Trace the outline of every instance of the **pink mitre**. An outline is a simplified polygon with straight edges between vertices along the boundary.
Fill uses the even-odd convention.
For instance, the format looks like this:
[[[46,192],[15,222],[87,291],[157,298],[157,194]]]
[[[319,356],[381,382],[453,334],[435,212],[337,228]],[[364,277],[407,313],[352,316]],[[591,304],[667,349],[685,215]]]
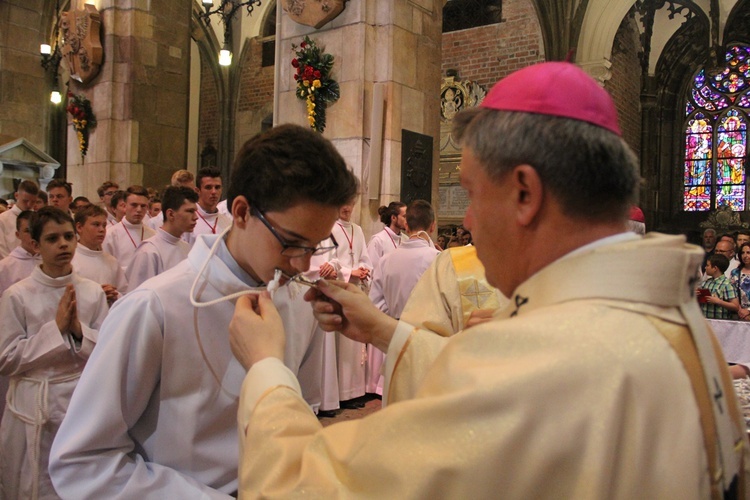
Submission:
[[[575,64],[568,62],[544,62],[527,67],[511,74],[496,83],[482,102],[481,107],[496,110],[521,112],[555,116],[588,122],[606,129],[621,137],[622,134],[618,124],[616,108],[611,96],[598,83]]]

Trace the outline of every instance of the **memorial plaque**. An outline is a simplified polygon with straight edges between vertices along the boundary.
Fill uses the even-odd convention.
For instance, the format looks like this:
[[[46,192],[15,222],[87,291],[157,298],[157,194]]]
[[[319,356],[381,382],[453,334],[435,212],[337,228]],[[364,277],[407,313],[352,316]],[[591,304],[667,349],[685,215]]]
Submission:
[[[401,187],[400,200],[407,204],[416,199],[420,199],[431,202],[432,171],[433,143],[433,137],[402,129]]]
[[[447,186],[439,186],[439,192],[440,202],[437,210],[439,219],[463,219],[469,204],[469,200],[468,195],[465,189],[459,185],[451,185]]]

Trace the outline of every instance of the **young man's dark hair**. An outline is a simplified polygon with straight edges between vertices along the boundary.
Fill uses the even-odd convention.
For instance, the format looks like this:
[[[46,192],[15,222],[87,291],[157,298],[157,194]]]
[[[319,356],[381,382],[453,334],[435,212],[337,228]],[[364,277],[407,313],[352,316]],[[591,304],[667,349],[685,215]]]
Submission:
[[[709,256],[708,260],[711,264],[719,269],[722,273],[726,272],[726,271],[729,266],[729,259],[723,254],[716,253]]]
[[[435,219],[434,209],[430,203],[424,200],[413,200],[408,206],[406,212],[406,220],[408,229],[410,232],[419,231],[428,231]]]
[[[181,186],[177,187],[173,186],[169,186],[163,191],[161,196],[162,210],[165,214],[168,209],[176,211],[184,204],[186,200],[194,203],[198,203],[198,194],[192,189]]]
[[[36,212],[30,210],[26,210],[21,212],[18,216],[16,220],[16,230],[20,232],[21,223],[25,220],[29,220],[29,227],[31,226],[36,216]]]
[[[282,211],[302,201],[315,201],[323,205],[340,206],[345,204],[357,194],[358,180],[346,167],[345,162],[333,145],[319,134],[303,127],[288,124],[276,127],[247,141],[240,151],[235,162],[227,199],[227,206],[232,207],[235,197],[242,195],[259,211]]]
[[[2,205],[7,208],[9,204],[8,204],[7,200],[0,198],[0,205]]]
[[[72,210],[76,212],[78,204],[81,203],[85,206],[87,206],[91,204],[90,200],[87,197],[83,196],[79,196],[75,198],[74,198],[70,206],[71,211]]]
[[[92,204],[76,212],[74,219],[76,224],[85,224],[86,220],[91,217],[102,216],[107,217],[107,212],[102,208],[100,206]]]
[[[37,194],[37,197],[41,200],[45,206],[48,204],[48,196],[46,192],[42,190],[39,190]]]
[[[113,210],[116,209],[120,201],[124,201],[129,193],[125,191],[120,190],[120,191],[115,192],[112,196],[110,200],[110,206]]]
[[[204,167],[199,169],[195,178],[196,187],[200,188],[201,184],[203,178],[221,178],[221,170],[217,167]]]
[[[394,201],[386,206],[382,206],[378,209],[378,213],[380,217],[380,221],[386,226],[390,226],[391,222],[393,216],[398,216],[401,208],[407,205],[399,201]]]
[[[39,188],[35,182],[29,180],[21,181],[16,191],[21,193],[21,191],[33,196],[37,196],[39,192]]]
[[[72,227],[75,227],[73,220],[67,213],[55,207],[45,206],[36,212],[36,218],[32,221],[30,221],[29,231],[33,240],[39,242],[44,226],[51,221],[59,224],[70,223]]]
[[[58,188],[64,188],[69,196],[72,196],[72,188],[71,184],[64,180],[60,179],[53,179],[48,183],[47,188],[48,193],[51,189]]]

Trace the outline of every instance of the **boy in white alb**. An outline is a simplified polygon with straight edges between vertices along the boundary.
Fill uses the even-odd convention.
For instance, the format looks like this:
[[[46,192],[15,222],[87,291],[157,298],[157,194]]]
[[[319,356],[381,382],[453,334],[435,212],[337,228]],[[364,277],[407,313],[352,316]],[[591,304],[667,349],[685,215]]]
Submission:
[[[127,195],[125,199],[125,214],[121,221],[108,230],[102,248],[117,259],[120,266],[126,274],[138,246],[142,241],[156,235],[155,231],[142,223],[148,208],[148,192],[141,186],[130,186],[127,190]]]
[[[11,382],[0,430],[0,497],[7,500],[56,497],[47,470],[50,447],[62,420],[81,372],[97,340],[98,330],[108,310],[104,294],[98,284],[76,275],[72,269],[71,261],[76,248],[76,238],[72,220],[65,212],[53,207],[44,207],[38,213],[30,228],[35,247],[41,255],[42,264],[34,269],[31,276],[10,287],[0,299],[0,374],[10,377]]]
[[[332,262],[337,272],[337,279],[360,285],[364,288],[370,277],[372,267],[367,250],[365,237],[361,227],[351,221],[354,205],[354,201],[342,207],[339,213],[339,219],[333,227],[332,233],[339,245],[335,251],[335,257]],[[340,401],[346,401],[365,395],[365,385],[367,350],[366,345],[337,334],[336,339],[336,355],[338,376],[339,396]]]
[[[378,267],[378,263],[383,256],[392,252],[402,244],[402,232],[406,227],[406,204],[395,200],[387,206],[381,206],[378,211],[381,221],[385,226],[382,230],[371,237],[367,250],[373,270],[373,278]],[[368,344],[367,349],[366,378],[366,393],[383,394],[381,368],[384,362],[384,354],[373,346]]]
[[[156,235],[142,242],[136,251],[127,274],[129,285],[133,290],[146,280],[163,272],[173,267],[187,257],[190,249],[187,243],[181,239],[182,235],[193,231],[198,219],[196,212],[197,192],[186,187],[170,187],[166,188],[162,196],[164,222],[158,230]]]
[[[33,181],[25,180],[20,183],[18,188],[14,195],[16,202],[11,208],[0,214],[0,259],[5,257],[21,243],[16,236],[16,219],[21,212],[25,210],[33,210],[39,191],[38,187]]]
[[[102,250],[102,246],[108,229],[107,214],[103,208],[92,205],[78,212],[75,218],[76,230],[79,238],[77,250],[72,262],[73,267],[76,273],[101,285],[110,305],[128,290],[128,282],[122,269],[116,259],[110,254]]]
[[[41,258],[36,251],[30,235],[30,223],[33,219],[35,212],[31,211],[24,211],[19,214],[16,220],[17,229],[16,234],[21,244],[13,250],[9,255],[0,261],[0,296],[2,296],[3,292],[12,285],[19,281],[28,277],[36,266],[41,262]]]
[[[317,246],[329,236],[340,207],[356,193],[357,181],[331,143],[318,134],[303,127],[285,124],[247,142],[238,154],[229,191],[235,225],[224,235],[200,235],[185,261],[146,282],[116,303],[102,328],[100,341],[80,382],[53,448],[49,472],[61,498],[229,498],[237,489],[238,446],[236,413],[244,371],[231,353],[227,331],[237,297],[274,280],[276,268],[291,275],[308,270],[311,254],[329,250]],[[286,366],[296,373],[306,355],[309,340],[297,335],[281,351]],[[292,331],[299,332],[289,286],[278,289],[273,299],[281,309],[281,319]],[[297,299],[305,292],[297,289]]]
[[[199,218],[197,223],[193,232],[185,235],[184,238],[191,247],[199,234],[220,234],[231,225],[231,219],[220,212],[217,207],[222,194],[223,186],[221,176],[221,171],[216,167],[206,167],[199,170],[196,176],[196,188],[199,196],[197,213]]]

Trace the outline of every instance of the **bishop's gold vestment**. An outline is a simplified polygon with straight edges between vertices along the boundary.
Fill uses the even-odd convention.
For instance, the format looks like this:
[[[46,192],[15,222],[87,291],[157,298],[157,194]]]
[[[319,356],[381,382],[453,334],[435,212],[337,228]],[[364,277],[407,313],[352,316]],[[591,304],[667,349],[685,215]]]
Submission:
[[[272,357],[254,365],[244,381],[239,417],[241,443],[240,492],[244,498],[264,497],[305,498],[681,498],[710,498],[712,491],[708,461],[723,463],[725,487],[738,472],[748,448],[741,422],[728,418],[738,414],[736,399],[720,365],[707,378],[710,403],[714,401],[723,439],[706,451],[698,403],[683,363],[659,328],[665,325],[671,333],[702,346],[711,341],[692,294],[692,274],[702,255],[697,247],[685,245],[683,237],[655,235],[578,251],[546,267],[518,287],[509,305],[489,321],[447,338],[400,322],[389,348],[386,381],[390,388],[388,407],[365,418],[322,427],[298,393],[296,379]]]

